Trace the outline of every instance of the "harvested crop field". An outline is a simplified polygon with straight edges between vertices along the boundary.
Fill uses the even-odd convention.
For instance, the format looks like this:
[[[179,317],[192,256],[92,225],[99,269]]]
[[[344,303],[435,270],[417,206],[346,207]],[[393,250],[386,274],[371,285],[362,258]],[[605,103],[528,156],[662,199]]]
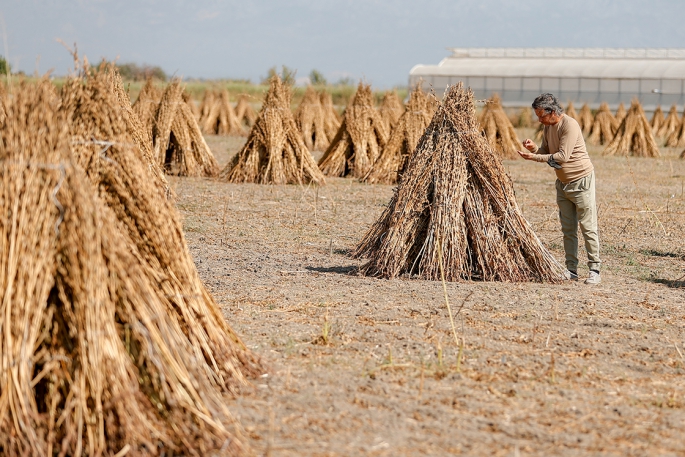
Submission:
[[[678,159],[679,150],[661,148],[662,158],[602,157],[600,147],[590,149],[596,171],[603,262],[602,285],[474,282],[447,283],[447,296],[456,315],[457,333],[464,338],[463,356],[454,340],[441,283],[411,279],[383,280],[353,275],[360,262],[348,256],[392,196],[392,185],[366,185],[351,179],[328,178],[325,186],[230,184],[211,179],[169,177],[185,219],[184,228],[198,271],[234,328],[269,369],[245,394],[228,401],[255,453],[269,456],[542,455],[681,455],[685,453],[685,249],[685,161]],[[563,261],[552,169],[542,164],[518,160],[504,162],[514,182],[518,203],[544,243]],[[206,138],[222,167],[246,139],[214,136]],[[521,138],[533,137],[532,129],[517,132]]]

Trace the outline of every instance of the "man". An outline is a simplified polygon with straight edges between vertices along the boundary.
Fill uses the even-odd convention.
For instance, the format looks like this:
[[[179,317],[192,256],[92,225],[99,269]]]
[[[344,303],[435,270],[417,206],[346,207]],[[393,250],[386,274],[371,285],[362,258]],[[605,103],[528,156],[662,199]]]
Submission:
[[[595,186],[594,169],[587,152],[581,129],[576,120],[564,114],[563,110],[555,96],[548,92],[537,97],[532,104],[539,121],[544,126],[542,144],[539,148],[532,140],[526,139],[522,145],[529,151],[517,151],[524,159],[539,162],[545,162],[556,170],[556,185],[557,201],[564,242],[564,246],[567,270],[565,274],[565,279],[578,280],[578,239],[577,232],[579,223],[585,244],[590,272],[585,284],[597,284],[601,283],[600,270],[599,243],[595,197]]]

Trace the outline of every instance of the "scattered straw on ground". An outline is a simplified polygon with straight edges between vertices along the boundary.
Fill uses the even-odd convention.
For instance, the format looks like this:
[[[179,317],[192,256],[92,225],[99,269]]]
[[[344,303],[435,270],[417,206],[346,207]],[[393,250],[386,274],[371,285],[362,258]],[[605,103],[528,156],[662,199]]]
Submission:
[[[448,89],[443,102],[420,141],[387,208],[366,234],[353,253],[355,257],[369,258],[361,270],[362,274],[392,278],[405,274],[431,280],[440,280],[442,262],[445,280],[475,279],[503,281],[556,281],[560,279],[563,269],[542,244],[517,207],[512,183],[500,161],[480,132],[472,93],[460,83]]]

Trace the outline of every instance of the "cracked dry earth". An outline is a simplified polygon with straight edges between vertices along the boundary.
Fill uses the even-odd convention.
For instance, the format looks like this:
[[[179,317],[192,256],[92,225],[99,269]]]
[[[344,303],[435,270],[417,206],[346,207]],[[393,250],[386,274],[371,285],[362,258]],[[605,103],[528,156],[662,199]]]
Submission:
[[[685,455],[685,248],[685,162],[677,158],[678,151],[663,149],[664,159],[604,158],[593,149],[603,253],[602,285],[591,287],[580,282],[563,284],[459,282],[447,284],[447,295],[455,314],[456,331],[464,341],[462,355],[453,337],[441,283],[408,279],[386,280],[355,276],[359,263],[348,255],[392,195],[392,186],[361,184],[349,179],[329,179],[324,187],[233,185],[206,179],[173,179],[188,241],[200,274],[222,307],[227,320],[265,364],[266,371],[243,396],[226,400],[244,428],[244,436],[257,455],[281,456],[558,455]],[[556,212],[553,171],[536,163],[512,161],[505,164],[515,184],[518,202],[540,237],[560,261],[564,259]],[[209,137],[210,144],[222,165],[239,149],[245,139]]]

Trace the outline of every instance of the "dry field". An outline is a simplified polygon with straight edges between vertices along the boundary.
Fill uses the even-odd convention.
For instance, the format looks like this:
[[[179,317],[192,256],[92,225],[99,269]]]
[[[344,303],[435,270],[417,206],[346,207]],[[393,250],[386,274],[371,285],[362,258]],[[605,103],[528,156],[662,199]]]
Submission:
[[[460,364],[440,283],[403,278],[391,281],[356,276],[353,271],[360,263],[347,256],[391,196],[392,186],[361,184],[350,179],[330,179],[324,187],[233,185],[206,179],[169,178],[176,190],[188,241],[200,274],[221,305],[227,319],[269,368],[242,397],[226,400],[243,425],[245,435],[258,455],[280,456],[531,455],[685,455],[685,214],[685,161],[677,159],[677,151],[662,149],[663,159],[603,158],[593,149],[603,253],[602,284],[594,287],[581,284],[448,283],[447,291],[464,344]],[[553,171],[545,165],[518,160],[505,162],[525,215],[561,262],[563,255],[556,211]],[[208,137],[209,143],[222,166],[240,148],[243,138]]]

